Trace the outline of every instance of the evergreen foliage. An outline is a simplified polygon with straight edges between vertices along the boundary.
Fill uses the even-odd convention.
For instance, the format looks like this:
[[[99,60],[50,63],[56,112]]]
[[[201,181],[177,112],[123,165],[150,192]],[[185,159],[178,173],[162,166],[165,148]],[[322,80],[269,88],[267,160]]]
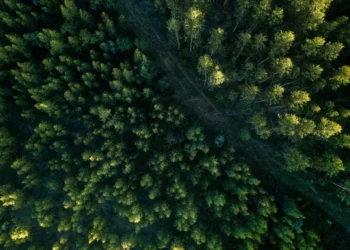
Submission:
[[[168,98],[168,87],[171,82],[144,51],[139,40],[129,28],[113,1],[47,0],[23,1],[0,0],[0,169],[2,176],[0,184],[0,249],[69,249],[144,250],[163,249],[183,250],[192,249],[321,249],[321,240],[304,214],[299,201],[285,196],[283,204],[270,195],[252,172],[245,157],[235,145],[228,145],[223,135],[209,136],[203,127]],[[349,165],[349,132],[346,126],[350,112],[342,98],[350,80],[350,67],[342,62],[342,54],[350,43],[348,37],[349,24],[346,16],[330,21],[325,17],[332,0],[313,1],[293,0],[284,2],[240,0],[196,1],[154,0],[154,4],[163,11],[170,39],[176,39],[176,50],[191,58],[192,66],[203,78],[204,86],[215,93],[239,93],[232,100],[222,99],[228,107],[248,110],[248,116],[242,127],[242,140],[261,139],[284,149],[281,155],[288,171],[311,171],[328,178],[338,178],[347,188]],[[349,206],[349,195],[344,190],[336,196]]]
[[[262,139],[276,150],[278,157],[282,155],[285,160],[282,164],[291,171],[302,171],[309,167],[312,174],[328,178],[332,175],[334,183],[343,183],[349,179],[349,153],[347,145],[349,129],[349,85],[350,80],[349,53],[349,17],[344,15],[350,6],[340,1],[324,0],[305,1],[301,0],[279,1],[264,0],[258,1],[245,0],[195,1],[181,1],[157,0],[155,6],[164,12],[166,16],[176,16],[180,27],[186,22],[186,13],[195,8],[203,19],[196,35],[196,46],[188,51],[188,39],[184,38],[186,31],[180,28],[177,32],[183,53],[181,54],[184,61],[194,61],[198,58],[197,72],[204,80],[204,88],[209,87],[213,96],[218,100],[218,105],[230,110],[226,112],[233,114],[235,120],[242,121],[242,127],[249,123],[253,138]],[[222,84],[207,84],[209,75],[217,66],[225,77]],[[234,93],[241,98],[232,98],[226,93]],[[312,165],[310,159],[322,159],[322,164],[316,160]]]

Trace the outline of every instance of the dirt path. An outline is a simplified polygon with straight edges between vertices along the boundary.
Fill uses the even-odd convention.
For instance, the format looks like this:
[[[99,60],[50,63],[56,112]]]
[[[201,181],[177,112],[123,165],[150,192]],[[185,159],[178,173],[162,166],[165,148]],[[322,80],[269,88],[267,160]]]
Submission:
[[[248,156],[247,159],[251,166],[255,166],[270,174],[277,180],[283,183],[291,189],[296,190],[302,194],[309,200],[318,206],[332,218],[350,232],[350,208],[342,205],[336,200],[314,186],[308,175],[289,172],[285,169],[282,159],[275,156],[277,151],[279,150],[263,142],[251,140],[247,142],[241,141],[240,134],[243,125],[238,123],[216,107],[214,103],[210,100],[196,83],[197,76],[188,69],[183,67],[181,61],[174,56],[167,44],[167,40],[157,28],[159,23],[154,22],[148,11],[139,7],[144,1],[138,2],[134,0],[118,0],[118,8],[127,18],[130,24],[138,35],[148,41],[148,48],[147,53],[165,72],[169,78],[175,90],[175,97],[178,103],[182,105],[190,116],[194,116],[203,125],[215,133],[220,134],[224,134],[227,142],[238,147]]]

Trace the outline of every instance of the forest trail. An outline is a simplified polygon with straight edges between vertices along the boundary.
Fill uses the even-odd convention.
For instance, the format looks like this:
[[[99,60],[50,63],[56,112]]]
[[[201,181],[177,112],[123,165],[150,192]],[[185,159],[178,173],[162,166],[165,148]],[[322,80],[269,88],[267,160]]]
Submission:
[[[144,39],[148,44],[146,52],[165,72],[169,78],[175,91],[175,98],[191,116],[195,117],[207,128],[217,134],[223,134],[230,145],[237,145],[245,154],[249,156],[248,162],[252,162],[251,166],[256,166],[273,176],[277,181],[281,182],[289,188],[297,191],[324,211],[335,221],[341,225],[350,233],[350,208],[343,205],[333,197],[329,197],[325,192],[315,187],[311,175],[290,172],[286,170],[280,156],[276,153],[280,150],[273,147],[263,142],[252,140],[245,142],[240,139],[240,134],[243,124],[239,124],[230,117],[219,110],[211,100],[210,100],[196,83],[199,78],[190,70],[183,67],[181,61],[174,56],[167,44],[167,40],[161,31],[162,27],[158,28],[160,24],[153,20],[148,7],[149,1],[119,0],[117,3],[118,8],[126,17],[137,34]]]

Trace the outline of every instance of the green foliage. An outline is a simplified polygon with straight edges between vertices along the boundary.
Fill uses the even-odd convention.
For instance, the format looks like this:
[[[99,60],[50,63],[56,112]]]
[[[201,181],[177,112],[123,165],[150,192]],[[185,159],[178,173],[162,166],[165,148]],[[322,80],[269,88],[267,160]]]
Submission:
[[[324,20],[326,11],[330,5],[332,1],[333,0],[319,0],[321,1],[314,0],[310,1],[298,0],[291,0],[291,6],[295,11],[297,15],[301,15],[302,16],[300,26],[301,24],[303,28],[310,30],[315,30]]]
[[[284,10],[282,8],[276,7],[272,10],[272,13],[270,14],[269,21],[270,25],[277,25],[282,23],[283,21],[284,14]]]
[[[263,93],[263,100],[269,104],[277,104],[282,101],[284,92],[286,90],[280,85],[277,84],[272,86]]]
[[[293,220],[289,218],[283,218],[280,222],[279,220],[273,234],[270,235],[270,239],[272,244],[277,246],[280,249],[318,249],[318,245],[320,241],[320,239],[314,232],[310,231],[304,231],[300,229],[295,229],[293,226]]]
[[[296,109],[300,108],[304,105],[311,100],[309,95],[310,94],[305,91],[293,91],[291,94],[291,102],[290,107],[292,108],[296,108]]]
[[[346,134],[340,134],[338,138],[335,139],[335,144],[338,146],[336,147],[345,148],[349,149],[350,147],[350,135]]]
[[[342,85],[346,86],[349,82],[350,84],[350,67],[346,65],[344,65],[338,69],[337,73],[336,73],[330,78],[331,82],[331,88],[334,90],[338,89]]]
[[[342,160],[337,156],[333,154],[329,153],[326,153],[320,157],[316,158],[314,161],[313,167],[317,169],[317,170],[321,172],[325,172],[326,175],[331,176],[337,175],[340,171],[344,171],[344,168]]]
[[[283,209],[283,212],[289,216],[298,219],[305,219],[305,217],[298,208],[294,201],[294,200],[291,199],[287,197],[285,197],[282,209]]]
[[[348,191],[350,188],[350,180],[346,179],[348,180],[345,180],[344,184],[342,185],[343,189],[339,190],[339,193],[338,191],[337,196],[342,202],[348,206],[350,206],[350,198],[349,191]]]
[[[203,28],[204,19],[204,15],[200,9],[194,8],[190,8],[186,14],[184,22],[185,39],[189,41],[190,45],[190,51],[192,51],[193,47],[193,43],[199,44],[198,43],[201,38],[201,32]]]
[[[319,54],[321,50],[321,49],[325,43],[325,39],[322,37],[316,37],[312,39],[307,38],[304,45],[302,45],[302,48],[306,55],[309,56],[315,56]]]
[[[241,98],[246,104],[250,104],[254,101],[256,97],[259,93],[260,92],[259,87],[251,84],[246,84],[241,87]]]
[[[18,246],[30,249],[39,249],[38,244],[45,240],[45,247],[56,249],[76,248],[81,249],[162,249],[166,248],[185,249],[199,245],[211,249],[224,249],[229,236],[235,234],[238,238],[249,237],[253,245],[258,246],[262,237],[267,233],[270,216],[277,212],[273,200],[259,185],[259,181],[252,176],[247,165],[239,163],[235,151],[224,145],[225,138],[219,135],[214,142],[221,149],[211,149],[202,128],[191,125],[191,121],[166,99],[159,90],[156,83],[167,80],[144,53],[133,44],[131,35],[127,35],[102,4],[94,2],[102,10],[98,12],[79,8],[75,1],[68,1],[56,6],[62,25],[37,26],[37,40],[31,34],[26,41],[14,35],[6,42],[21,46],[11,50],[14,56],[27,58],[16,62],[11,59],[2,61],[9,72],[4,77],[14,85],[5,87],[12,91],[18,100],[16,109],[24,118],[24,124],[16,125],[25,129],[23,141],[18,142],[7,127],[8,120],[4,119],[1,129],[2,160],[15,171],[20,190],[11,185],[1,186],[0,191],[1,208],[0,219],[4,226],[1,232],[0,246],[9,249],[14,249]],[[221,68],[205,53],[198,66],[211,87],[222,84],[227,78]],[[203,16],[198,8],[188,11],[186,30],[196,44]],[[231,227],[238,216],[245,216],[250,222]],[[148,236],[139,233],[144,230],[157,231],[157,237],[149,240]],[[218,231],[207,225],[211,224],[226,225]],[[213,41],[213,46],[221,46],[221,41]],[[158,232],[157,225],[162,225],[162,231]],[[204,194],[202,199],[197,198],[198,193]],[[218,29],[216,35],[222,35],[222,30]],[[40,48],[40,54],[32,53]],[[22,215],[18,217],[12,211]],[[237,240],[237,246],[243,245]]]
[[[208,82],[209,86],[212,87],[218,86],[222,84],[225,80],[226,78],[224,74],[218,65],[215,65],[214,61],[211,59],[209,55],[206,54],[202,56],[199,59],[197,67],[198,72],[203,76],[204,76],[204,83]]]
[[[278,3],[266,0],[257,2],[241,0],[210,3],[210,1],[200,1],[179,3],[175,1],[156,1],[156,5],[161,7],[165,14],[169,11],[168,27],[171,32],[176,34],[177,40],[184,34],[185,39],[180,41],[190,45],[190,50],[198,52],[191,54],[180,52],[184,60],[189,62],[197,61],[197,71],[204,79],[204,85],[209,86],[213,96],[223,101],[226,91],[240,94],[242,102],[236,102],[235,98],[224,104],[238,110],[245,106],[249,107],[249,114],[243,120],[254,121],[252,127],[261,139],[269,140],[278,148],[287,141],[298,142],[297,147],[303,148],[304,144],[309,146],[307,155],[311,156],[318,153],[316,148],[319,140],[323,141],[325,149],[332,151],[335,141],[328,139],[343,132],[342,127],[346,122],[346,112],[340,104],[331,110],[327,109],[327,103],[333,99],[344,100],[349,96],[345,93],[350,80],[348,66],[343,63],[348,45],[348,18],[334,14],[326,19],[327,10],[331,7],[332,0],[311,1],[293,0]],[[256,114],[265,113],[267,118],[262,119]],[[192,46],[191,33],[196,43],[196,47]],[[333,95],[327,92],[328,87],[333,90]],[[334,4],[334,13],[340,5]],[[222,86],[223,91],[213,86]],[[276,131],[276,137],[269,136]]]
[[[228,145],[232,138],[207,134],[203,128],[193,124],[194,117],[188,117],[166,97],[173,81],[162,74],[142,45],[142,39],[135,37],[128,22],[142,16],[136,7],[132,16],[122,14],[113,1],[41,0],[32,2],[2,0],[0,4],[0,116],[0,171],[14,173],[0,188],[0,247],[6,249],[213,249],[258,249],[275,247],[279,249],[319,249],[319,238],[314,232],[306,230],[310,225],[295,201],[287,198],[282,205],[267,193],[252,174],[245,160],[252,161],[238,142],[235,150]],[[159,24],[152,26],[157,35],[158,27],[167,27],[171,44],[175,43],[188,68],[196,69],[213,95],[218,96],[224,105],[237,114],[238,132],[245,146],[259,144],[259,139],[274,149],[284,149],[282,154],[287,171],[302,171],[311,167],[329,178],[342,178],[348,163],[347,150],[349,146],[346,123],[349,113],[344,99],[350,78],[349,67],[342,62],[349,43],[346,18],[325,17],[330,0],[253,1],[190,1],[156,0],[155,4],[163,14],[150,12]],[[338,197],[346,203],[348,198],[343,192]],[[251,139],[251,129],[260,137]],[[143,21],[136,23],[144,30]]]
[[[342,131],[342,127],[338,124],[326,118],[322,117],[321,120],[316,127],[315,131],[315,135],[316,135],[320,137],[328,139],[329,138],[335,135],[340,133]]]
[[[286,148],[284,152],[283,153],[283,157],[285,158],[286,162],[286,166],[289,171],[297,171],[304,170],[309,167],[311,166],[310,159],[306,156],[304,155],[296,149],[294,148]]]
[[[305,69],[305,72],[303,72],[303,76],[308,80],[312,82],[316,81],[317,80],[321,77],[321,75],[324,70],[318,65],[310,64],[312,65],[307,65]]]
[[[215,67],[212,73],[210,74],[209,79],[210,86],[219,86],[224,83],[224,82],[226,78],[224,74],[220,68],[219,66],[215,66]]]
[[[201,128],[191,128],[187,131],[186,136],[186,137],[189,141],[186,145],[185,143],[184,151],[188,154],[189,154],[190,159],[192,160],[196,157],[197,153],[201,151],[201,152],[205,153],[209,152],[209,148],[205,142],[205,138],[203,132],[202,134]]]
[[[237,57],[242,53],[245,47],[248,47],[251,42],[251,38],[252,38],[250,33],[243,32],[241,33],[240,33],[237,39],[236,46],[236,51]]]
[[[289,76],[292,72],[292,70],[294,66],[292,60],[289,58],[277,58],[272,61],[272,66],[274,73],[280,77],[282,77]]]
[[[127,37],[125,37],[121,36],[117,38],[116,43],[118,47],[122,52],[129,51],[132,49],[132,45],[130,39]]]
[[[210,92],[204,91],[208,98],[215,97],[224,108],[230,111],[231,120],[240,130],[235,135],[243,141],[243,147],[237,147],[250,160],[252,152],[247,150],[261,144],[261,151],[273,159],[283,156],[280,162],[290,171],[307,171],[316,172],[313,182],[319,183],[323,177],[337,183],[347,176],[348,160],[348,90],[349,76],[346,62],[349,43],[349,22],[347,17],[338,15],[343,12],[343,6],[331,0],[249,1],[245,0],[225,1],[188,1],[156,0],[156,4],[161,10],[158,14],[168,18],[168,23],[175,17],[179,28],[176,29],[183,44],[189,45],[193,53],[189,53],[179,47],[177,55],[185,62],[190,71],[195,69],[203,79],[206,87],[212,85],[211,75],[217,67],[223,73],[221,88],[210,88]],[[270,238],[273,245],[279,249],[316,249],[319,239],[313,232],[302,229],[304,221],[299,218],[289,218],[276,219],[279,223]],[[197,10],[197,43],[194,47],[185,30],[189,23],[189,12]],[[238,228],[233,235],[244,238],[242,249],[255,249],[259,248],[244,230]],[[215,160],[202,160],[202,166],[214,176],[221,176]],[[233,232],[228,225],[223,225],[224,230],[227,235]],[[335,189],[323,189],[331,195],[335,196]],[[253,132],[259,138],[249,140]],[[219,34],[218,27],[222,27],[224,35]],[[265,140],[262,144],[258,139]],[[226,129],[226,123],[221,126]],[[258,156],[253,156],[258,161]],[[221,210],[218,206],[217,213]],[[156,21],[162,22],[160,18]]]
[[[212,29],[210,32],[210,36],[208,41],[208,45],[212,56],[214,53],[218,53],[222,51],[223,50],[223,46],[222,44],[225,38],[224,35],[224,30],[220,27],[216,29]]]
[[[343,44],[338,42],[332,43],[329,42],[324,45],[324,48],[321,52],[320,57],[324,59],[326,61],[333,61],[337,59],[341,50],[344,48]]]
[[[14,159],[17,148],[16,150],[16,146],[17,147],[16,143],[16,138],[4,127],[0,127],[0,165],[6,165],[11,164]]]
[[[270,135],[271,137],[272,132],[269,128],[267,123],[267,119],[265,115],[262,113],[258,113],[254,115],[253,115],[251,119],[251,123],[254,128],[254,129],[258,136],[262,139],[268,139]]]
[[[181,47],[180,40],[180,33],[179,35],[182,26],[181,22],[177,19],[173,17],[168,21],[168,29],[169,31],[174,33],[176,37],[177,41],[178,49],[182,48]]]
[[[292,45],[294,41],[295,37],[294,33],[291,31],[279,31],[275,34],[274,38],[273,42],[272,42],[270,54],[274,57],[279,56],[284,56],[288,52]]]
[[[206,54],[202,56],[199,59],[197,67],[198,72],[205,77],[204,81],[206,82],[208,78],[214,67],[214,63],[212,59],[211,59],[209,55]]]
[[[316,127],[315,123],[311,120],[306,119],[304,118],[300,118],[293,114],[287,114],[287,113],[282,116],[283,115],[278,115],[278,125],[275,129],[277,133],[288,137],[292,139],[298,137],[303,138],[313,133],[314,133]]]

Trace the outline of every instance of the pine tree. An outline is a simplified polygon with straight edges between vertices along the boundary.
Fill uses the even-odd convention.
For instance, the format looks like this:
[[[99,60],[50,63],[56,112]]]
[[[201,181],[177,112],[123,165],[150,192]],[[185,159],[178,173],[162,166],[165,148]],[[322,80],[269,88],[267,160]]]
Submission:
[[[168,29],[169,31],[174,33],[176,37],[177,45],[178,49],[182,48],[181,47],[180,40],[180,31],[182,26],[180,21],[173,17],[168,21]]]
[[[190,8],[186,14],[186,17],[184,21],[184,28],[186,40],[188,40],[190,45],[190,51],[194,50],[193,49],[194,43],[198,43],[200,41],[201,37],[201,32],[203,28],[204,19],[204,15],[201,11],[201,10],[194,8]]]

